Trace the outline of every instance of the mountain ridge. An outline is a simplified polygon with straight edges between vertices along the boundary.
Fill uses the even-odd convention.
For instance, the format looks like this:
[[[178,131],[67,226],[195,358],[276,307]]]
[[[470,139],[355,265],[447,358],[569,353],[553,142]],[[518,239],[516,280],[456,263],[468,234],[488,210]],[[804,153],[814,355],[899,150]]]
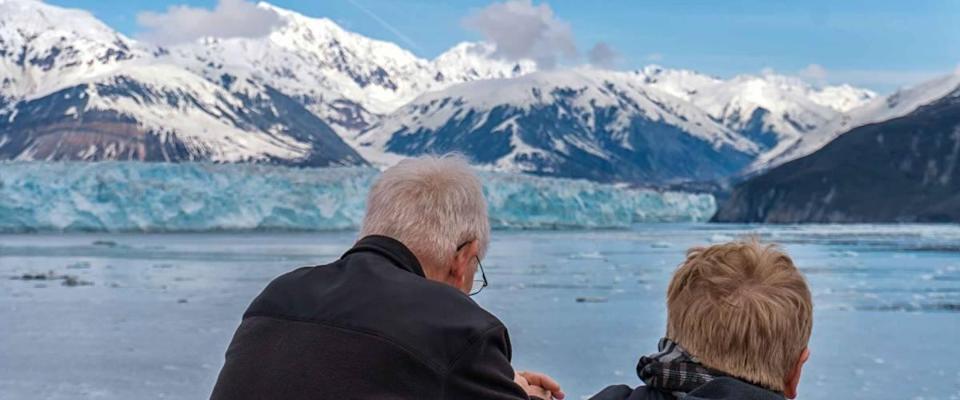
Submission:
[[[643,85],[629,74],[581,68],[569,70],[536,72],[513,79],[467,83],[422,95],[356,138],[357,149],[373,163],[388,164],[403,156],[457,151],[465,154],[482,167],[544,175],[582,177],[595,180],[647,181],[661,183],[676,179],[716,177],[731,173],[756,152],[756,146],[714,121],[699,109],[683,100]]]
[[[250,115],[238,119],[232,113],[185,106],[164,115],[166,121],[199,119],[193,124],[236,134],[237,140],[224,140],[222,134],[203,135],[187,123],[174,123],[177,138],[195,137],[203,143],[193,147],[233,146],[216,151],[191,153],[190,157],[242,151],[243,156],[213,157],[212,161],[225,162],[232,160],[297,164],[306,159],[320,160],[325,157],[288,151],[288,161],[272,158],[284,152],[265,144],[259,151],[242,143],[298,143],[312,149],[341,148],[329,134],[368,157],[337,150],[329,162],[366,162],[366,158],[383,167],[405,155],[373,146],[387,143],[384,131],[411,124],[412,115],[397,115],[403,110],[412,110],[420,99],[455,97],[462,87],[516,87],[525,85],[523,78],[539,71],[531,60],[508,61],[498,58],[494,45],[480,42],[461,42],[433,59],[423,59],[395,44],[349,32],[327,18],[310,17],[262,2],[258,6],[276,13],[282,22],[263,38],[209,38],[168,46],[155,46],[120,35],[87,12],[21,0],[0,0],[0,7],[14,8],[30,18],[11,17],[0,29],[0,111],[0,131],[8,136],[5,153],[13,159],[30,148],[11,148],[11,119],[26,118],[17,104],[45,99],[60,90],[96,81],[102,84],[126,72],[152,68],[169,72],[170,80],[193,83],[185,98],[221,97],[226,104],[250,107]],[[729,149],[734,160],[722,167],[723,178],[739,172],[728,168],[743,163],[742,155],[758,160],[822,126],[836,116],[875,96],[872,92],[843,85],[816,88],[798,79],[769,74],[721,79],[692,71],[650,66],[630,72],[577,68],[541,72],[558,76],[584,74],[589,94],[579,100],[597,102],[601,118],[612,117],[619,127],[611,130],[581,120],[565,139],[559,131],[550,138],[563,146],[546,143],[527,143],[526,139],[503,142],[507,148],[521,149],[501,154],[504,158],[487,162],[486,167],[518,170],[515,156],[541,154],[547,159],[565,159],[564,163],[536,168],[561,168],[549,173],[582,175],[593,156],[622,148],[642,163],[655,159],[656,145],[645,154],[630,148],[630,139],[669,131],[662,144],[666,147],[695,143],[709,153],[720,147]],[[126,107],[111,115],[133,119],[138,131],[162,131],[155,114],[159,111]],[[541,114],[526,116],[565,130],[564,105],[540,105]],[[405,144],[414,153],[428,149],[464,150],[453,143],[447,146],[432,146],[439,138],[420,134],[423,144]],[[36,32],[15,27],[41,15],[48,22],[34,23]],[[499,138],[481,136],[475,131],[468,149]],[[452,113],[443,122],[435,112],[435,124],[453,126],[459,121]],[[540,81],[541,94],[556,89],[554,82]],[[583,153],[584,160],[572,160],[566,149]],[[623,110],[604,109],[604,102],[615,101]],[[38,120],[33,129],[45,130],[54,126]],[[100,102],[98,108],[116,107],[116,103]],[[580,165],[575,172],[562,165]],[[136,93],[114,98],[136,98]],[[58,157],[79,157],[71,152]],[[641,180],[644,174],[627,174]],[[484,89],[493,98],[499,93]],[[63,100],[50,98],[47,105]]]
[[[751,171],[764,170],[810,154],[821,148],[849,130],[868,124],[885,121],[904,116],[920,108],[946,96],[952,91],[960,87],[960,70],[909,87],[902,88],[887,96],[874,99],[829,122],[810,134],[787,142],[779,148],[761,157],[750,167]]]
[[[712,220],[717,222],[784,223],[960,222],[960,147],[960,88],[956,88],[938,100],[920,107],[906,115],[857,127],[841,135],[822,148],[808,155],[781,165],[736,186],[728,201],[722,205]]]

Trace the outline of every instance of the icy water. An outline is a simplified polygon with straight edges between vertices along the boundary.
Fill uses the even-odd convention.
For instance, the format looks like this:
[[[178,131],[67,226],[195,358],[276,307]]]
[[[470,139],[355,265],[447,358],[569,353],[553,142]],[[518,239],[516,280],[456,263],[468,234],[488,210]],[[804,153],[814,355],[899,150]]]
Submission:
[[[503,320],[512,333],[515,367],[544,371],[559,379],[573,399],[584,398],[611,383],[639,384],[634,371],[638,357],[653,350],[664,329],[664,290],[670,275],[688,246],[724,241],[751,232],[783,243],[810,280],[816,305],[811,357],[800,388],[802,399],[958,399],[960,390],[960,226],[723,226],[700,224],[647,224],[620,231],[539,232],[533,231],[495,232],[491,251],[484,263],[491,285],[476,299]],[[270,279],[297,266],[325,263],[338,257],[355,239],[353,232],[328,233],[0,235],[0,399],[200,399],[208,397],[223,359],[223,353],[245,307]]]

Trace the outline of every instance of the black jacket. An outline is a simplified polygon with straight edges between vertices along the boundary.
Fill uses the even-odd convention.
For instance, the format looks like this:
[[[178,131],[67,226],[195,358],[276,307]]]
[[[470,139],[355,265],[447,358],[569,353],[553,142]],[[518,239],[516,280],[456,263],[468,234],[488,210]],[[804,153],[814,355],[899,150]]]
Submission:
[[[701,386],[682,398],[686,400],[784,400],[783,395],[728,377],[715,379]],[[609,386],[589,400],[673,400],[677,398],[670,393],[644,386],[633,389],[625,385]]]
[[[371,236],[361,240],[338,261],[324,266],[300,268],[275,279],[250,305],[226,353],[226,359],[211,398],[217,400],[272,399],[528,399],[523,390],[513,382],[510,341],[502,323],[457,289],[425,278],[422,268],[413,253],[398,241],[383,236]]]

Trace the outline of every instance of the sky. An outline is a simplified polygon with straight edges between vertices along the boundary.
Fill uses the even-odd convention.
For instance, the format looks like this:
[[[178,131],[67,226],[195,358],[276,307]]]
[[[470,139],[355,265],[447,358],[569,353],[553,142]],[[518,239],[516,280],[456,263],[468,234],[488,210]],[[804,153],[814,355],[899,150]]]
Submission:
[[[842,0],[779,1],[775,0],[676,0],[670,1],[614,0],[593,1],[573,0],[511,0],[507,3],[484,0],[272,0],[275,5],[315,17],[328,17],[347,29],[369,37],[394,42],[423,58],[433,58],[460,41],[487,39],[502,44],[506,56],[524,55],[558,67],[590,63],[618,69],[634,69],[650,64],[690,69],[722,77],[768,71],[801,77],[818,84],[850,83],[883,93],[956,70],[960,64],[960,0]],[[46,0],[53,4],[89,10],[109,25],[132,37],[158,40],[178,31],[169,28],[171,19],[184,13],[170,13],[170,6],[189,6],[188,11],[217,8],[218,2],[241,3],[245,0]]]

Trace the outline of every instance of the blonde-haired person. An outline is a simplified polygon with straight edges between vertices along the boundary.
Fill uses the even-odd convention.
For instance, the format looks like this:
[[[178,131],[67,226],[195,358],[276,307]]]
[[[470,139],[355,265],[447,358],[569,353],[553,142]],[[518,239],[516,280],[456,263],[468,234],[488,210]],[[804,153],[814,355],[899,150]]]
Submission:
[[[275,279],[250,305],[227,351],[225,362],[211,397],[215,400],[271,399],[487,399],[514,400],[564,398],[559,385],[546,375],[512,370],[510,340],[503,324],[468,297],[486,285],[485,279],[474,284],[489,242],[490,228],[481,183],[464,159],[454,156],[426,157],[402,161],[384,172],[370,190],[359,241],[338,260],[325,265],[299,268]]]
[[[802,368],[809,356],[808,343],[812,329],[812,300],[806,281],[789,256],[776,246],[761,244],[756,238],[689,250],[685,261],[674,273],[667,292],[667,336],[660,340],[658,353],[642,357],[637,367],[638,376],[647,385],[634,389],[624,385],[611,386],[594,396],[592,400],[701,399],[745,399],[772,400],[796,397]]]

